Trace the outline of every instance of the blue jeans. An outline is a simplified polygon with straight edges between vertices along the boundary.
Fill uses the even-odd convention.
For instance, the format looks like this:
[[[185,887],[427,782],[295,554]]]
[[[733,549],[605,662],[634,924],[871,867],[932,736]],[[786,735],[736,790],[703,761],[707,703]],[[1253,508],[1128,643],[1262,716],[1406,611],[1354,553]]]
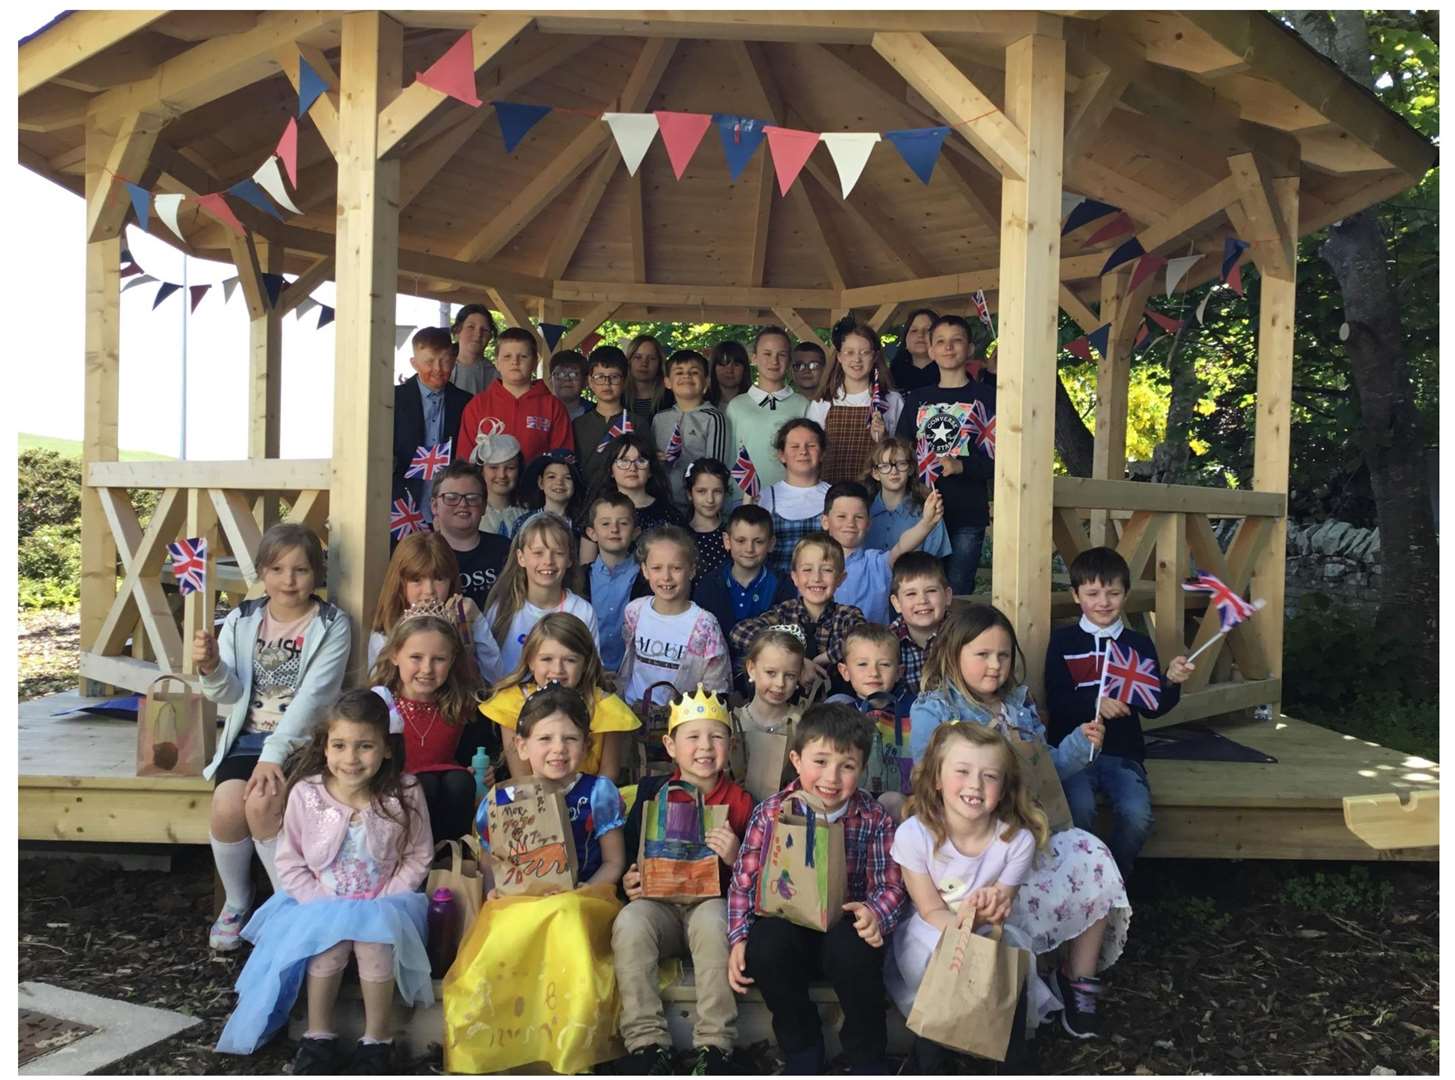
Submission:
[[[1089,766],[1063,781],[1063,787],[1076,827],[1093,832],[1096,821],[1096,792],[1101,792],[1109,803],[1113,818],[1113,830],[1108,845],[1124,877],[1129,875],[1134,861],[1150,833],[1153,821],[1146,771],[1140,762],[1114,755],[1098,755]]]
[[[975,574],[980,562],[986,530],[986,526],[962,526],[947,530],[952,551],[944,560],[946,575],[954,595],[974,593]]]

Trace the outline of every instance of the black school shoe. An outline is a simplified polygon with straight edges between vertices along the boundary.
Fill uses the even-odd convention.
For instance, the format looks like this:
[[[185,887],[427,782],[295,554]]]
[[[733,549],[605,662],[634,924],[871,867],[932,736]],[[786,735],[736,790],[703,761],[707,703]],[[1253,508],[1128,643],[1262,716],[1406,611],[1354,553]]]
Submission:
[[[305,1037],[300,1040],[291,1068],[291,1075],[332,1075],[338,1073],[341,1056],[338,1038],[323,1038]]]
[[[673,1052],[669,1046],[652,1045],[642,1049],[630,1052],[618,1062],[616,1071],[623,1075],[637,1074],[652,1075],[674,1075],[677,1071]]]
[[[730,1055],[718,1047],[704,1046],[695,1049],[693,1061],[688,1075],[698,1076],[709,1075],[730,1075],[734,1073]]]
[[[1094,977],[1071,979],[1058,967],[1056,974],[1058,989],[1063,1001],[1063,1010],[1061,1016],[1062,1027],[1068,1034],[1078,1039],[1098,1038],[1100,1034],[1100,1023],[1097,1013],[1097,999],[1103,989],[1101,979]]]
[[[360,1041],[355,1050],[350,1065],[350,1072],[355,1075],[391,1075],[394,1071],[392,1066],[393,1042],[364,1043]]]

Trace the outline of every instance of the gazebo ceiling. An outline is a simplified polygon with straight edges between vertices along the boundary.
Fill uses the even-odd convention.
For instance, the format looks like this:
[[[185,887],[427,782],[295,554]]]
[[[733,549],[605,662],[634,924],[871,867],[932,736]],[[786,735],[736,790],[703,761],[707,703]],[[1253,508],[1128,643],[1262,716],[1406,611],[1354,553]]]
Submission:
[[[892,283],[945,276],[943,297],[995,286],[1000,228],[1000,173],[958,130],[952,131],[926,186],[888,145],[879,145],[847,200],[826,147],[820,144],[786,198],[779,194],[766,144],[733,183],[716,133],[710,130],[679,182],[658,139],[631,178],[599,112],[667,110],[738,114],[811,131],[882,131],[938,125],[945,120],[875,45],[875,31],[923,33],[997,108],[1003,107],[1004,47],[1033,29],[1067,41],[1065,190],[1123,207],[1140,229],[1188,218],[1197,197],[1229,175],[1229,156],[1252,150],[1272,176],[1300,176],[1300,236],[1414,184],[1436,158],[1426,141],[1271,18],[1259,13],[814,12],[532,13],[515,41],[476,73],[481,109],[447,100],[401,142],[400,288],[464,301],[488,286],[558,304],[560,315],[579,315],[606,299],[624,302],[623,314],[660,312],[759,321],[783,303],[823,319],[846,288],[854,307],[897,297]],[[269,157],[298,99],[293,83],[299,47],[326,80],[339,69],[338,23],[328,12],[82,12],[59,20],[21,45],[20,162],[78,193],[85,187],[85,116],[110,126],[130,111],[155,110],[166,123],[133,179],[154,191],[213,192],[249,176]],[[245,225],[287,247],[287,270],[298,273],[333,251],[336,172],[328,142],[336,106],[327,93],[300,124],[298,216],[280,224],[245,205],[235,207]],[[402,11],[405,85],[483,17],[479,13]],[[1063,244],[1063,279],[1085,300],[1096,298],[1099,257],[1125,237],[1088,247],[1086,230]],[[496,98],[555,107],[507,155],[489,101]],[[1234,225],[1220,208],[1171,232],[1179,247],[1217,252]],[[181,216],[192,254],[231,259],[226,231],[194,209]]]

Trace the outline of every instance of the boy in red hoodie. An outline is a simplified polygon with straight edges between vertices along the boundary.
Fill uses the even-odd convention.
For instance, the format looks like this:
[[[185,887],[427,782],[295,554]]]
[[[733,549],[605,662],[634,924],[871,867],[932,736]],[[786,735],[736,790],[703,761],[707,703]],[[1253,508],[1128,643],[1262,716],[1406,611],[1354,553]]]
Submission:
[[[560,449],[575,451],[571,418],[544,381],[534,378],[537,361],[536,335],[525,329],[513,327],[501,332],[498,338],[495,364],[500,376],[484,390],[474,396],[463,411],[458,444],[463,456],[474,448],[480,435],[509,434],[518,441],[524,460],[528,462],[549,450]]]

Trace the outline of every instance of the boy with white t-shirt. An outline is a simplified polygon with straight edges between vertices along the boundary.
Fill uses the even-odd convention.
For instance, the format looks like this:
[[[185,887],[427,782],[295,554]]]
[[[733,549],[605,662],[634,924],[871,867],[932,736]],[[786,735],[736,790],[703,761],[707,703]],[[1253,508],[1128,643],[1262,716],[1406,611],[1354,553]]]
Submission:
[[[639,546],[642,571],[654,595],[629,602],[622,618],[625,650],[617,681],[628,703],[640,702],[650,686],[667,681],[683,693],[702,687],[715,692],[728,692],[732,671],[726,642],[715,617],[691,600],[691,584],[695,569],[697,549],[693,538],[684,528],[669,525],[654,529],[642,538]]]

